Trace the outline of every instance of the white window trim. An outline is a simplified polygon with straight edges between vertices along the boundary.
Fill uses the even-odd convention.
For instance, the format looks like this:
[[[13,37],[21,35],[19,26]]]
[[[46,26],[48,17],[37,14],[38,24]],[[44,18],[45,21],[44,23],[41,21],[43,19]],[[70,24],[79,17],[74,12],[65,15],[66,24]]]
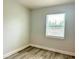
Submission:
[[[66,20],[65,21],[64,32],[64,37],[56,36],[46,35],[46,26],[47,20],[46,16],[48,15],[55,14],[62,14],[62,12],[60,13],[56,13],[46,14],[45,19],[46,23],[45,21],[45,34],[46,38],[51,38],[55,39],[53,38],[58,39],[63,39],[61,40],[65,39],[65,30],[66,24]],[[66,15],[66,13],[64,11],[63,13]],[[66,19],[66,17],[64,18]]]

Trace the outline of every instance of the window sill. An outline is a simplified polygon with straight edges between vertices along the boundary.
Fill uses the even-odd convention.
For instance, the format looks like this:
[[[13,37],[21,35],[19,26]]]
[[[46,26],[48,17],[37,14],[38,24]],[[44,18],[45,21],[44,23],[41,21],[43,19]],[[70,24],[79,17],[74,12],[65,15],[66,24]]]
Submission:
[[[53,36],[47,35],[46,36],[47,38],[51,38],[60,39],[64,39],[64,37]]]

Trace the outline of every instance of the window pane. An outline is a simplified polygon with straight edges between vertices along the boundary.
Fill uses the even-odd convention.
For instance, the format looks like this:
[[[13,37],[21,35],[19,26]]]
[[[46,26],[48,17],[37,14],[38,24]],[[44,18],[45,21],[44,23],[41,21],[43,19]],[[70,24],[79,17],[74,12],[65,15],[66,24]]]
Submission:
[[[56,14],[46,15],[46,20],[47,18],[46,23],[46,36],[51,36],[60,37],[64,37],[64,33],[65,21],[65,13],[61,13],[63,14]]]

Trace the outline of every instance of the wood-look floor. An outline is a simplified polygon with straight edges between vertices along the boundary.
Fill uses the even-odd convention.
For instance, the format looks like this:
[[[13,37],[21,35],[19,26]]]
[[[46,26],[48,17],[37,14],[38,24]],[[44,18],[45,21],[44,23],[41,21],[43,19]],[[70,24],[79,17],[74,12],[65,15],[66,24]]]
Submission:
[[[4,59],[76,59],[74,57],[62,54],[50,51],[38,48],[32,47],[31,46],[27,48],[21,51],[20,51],[17,53],[13,55],[6,58]]]

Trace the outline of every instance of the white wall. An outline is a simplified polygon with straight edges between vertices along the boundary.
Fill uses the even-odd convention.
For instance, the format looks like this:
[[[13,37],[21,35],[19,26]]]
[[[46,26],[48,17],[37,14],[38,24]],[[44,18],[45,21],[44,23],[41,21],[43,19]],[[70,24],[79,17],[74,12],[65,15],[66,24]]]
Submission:
[[[4,55],[15,50],[28,44],[29,42],[29,26],[30,28],[29,24],[29,20],[30,18],[29,17],[30,13],[29,9],[26,8],[21,5],[15,1],[13,0],[4,0],[3,2],[4,4],[3,9],[4,7],[3,13],[4,11],[3,15],[4,14],[3,16],[4,18],[3,22],[4,20],[4,25],[3,23],[4,27],[4,38],[3,36],[4,40],[4,44],[3,46],[4,48],[3,47]]]
[[[32,22],[31,27],[32,25],[31,30],[31,44],[41,45],[42,46],[52,48],[61,50],[70,52],[74,52],[75,48],[74,49],[75,45],[74,47],[75,43],[75,36],[74,38],[75,34],[74,30],[75,24],[74,25],[75,21],[75,17],[74,14],[75,16],[74,9],[74,3],[70,3],[72,4],[58,5],[60,6],[54,6],[46,8],[41,8],[32,10],[32,16],[31,21],[32,19],[31,24]],[[65,35],[65,39],[64,40],[52,38],[46,38],[45,35],[45,21],[46,19],[45,18],[46,14],[59,13],[60,12],[65,12],[66,14],[66,24]]]

